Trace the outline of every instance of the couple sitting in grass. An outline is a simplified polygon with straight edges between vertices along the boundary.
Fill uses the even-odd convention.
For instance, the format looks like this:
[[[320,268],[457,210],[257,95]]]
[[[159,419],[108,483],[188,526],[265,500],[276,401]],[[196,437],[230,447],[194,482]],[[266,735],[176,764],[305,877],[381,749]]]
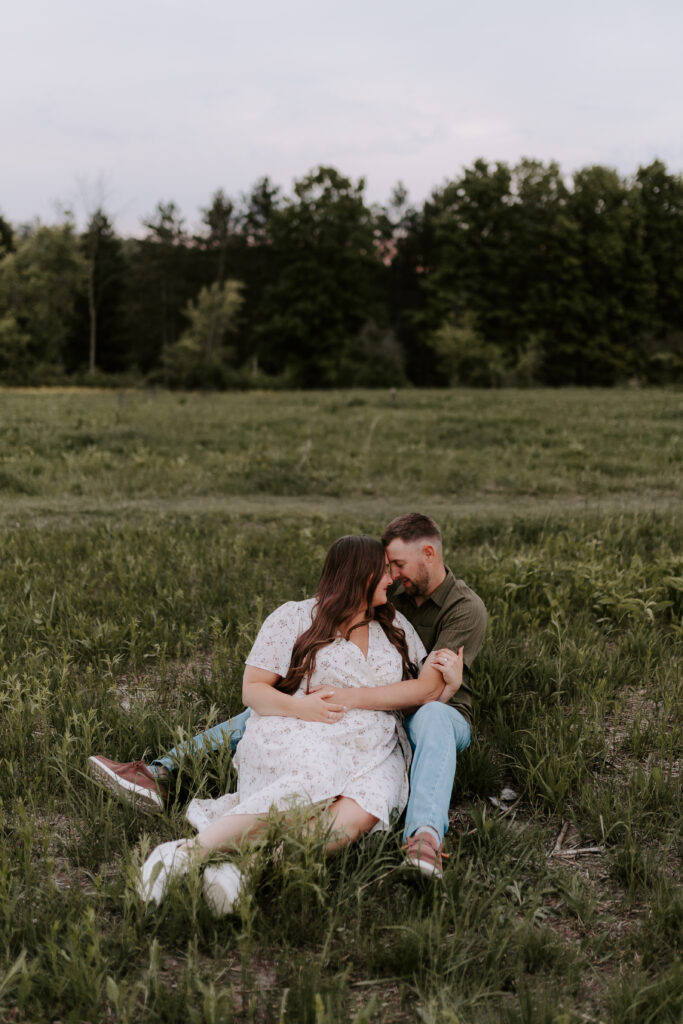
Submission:
[[[341,537],[328,551],[314,598],[282,605],[266,619],[248,656],[243,681],[243,698],[248,710],[146,766],[142,761],[121,764],[100,756],[89,759],[91,777],[119,796],[153,812],[163,810],[167,781],[185,750],[229,742],[234,746],[238,791],[215,800],[193,800],[186,817],[200,831],[194,840],[181,839],[159,845],[144,863],[138,892],[145,902],[159,902],[171,879],[218,851],[234,852],[264,831],[272,809],[284,815],[296,808],[310,807],[312,825],[321,818],[331,853],[374,829],[385,829],[406,808],[405,863],[431,878],[442,876],[442,849],[458,752],[469,746],[471,718],[469,669],[483,641],[487,616],[481,599],[444,566],[439,529],[431,518],[414,512],[395,519],[385,530],[381,542],[362,536]],[[204,895],[217,914],[231,912],[245,881],[236,865],[229,861],[204,867]],[[390,603],[386,594],[393,581],[397,584]]]

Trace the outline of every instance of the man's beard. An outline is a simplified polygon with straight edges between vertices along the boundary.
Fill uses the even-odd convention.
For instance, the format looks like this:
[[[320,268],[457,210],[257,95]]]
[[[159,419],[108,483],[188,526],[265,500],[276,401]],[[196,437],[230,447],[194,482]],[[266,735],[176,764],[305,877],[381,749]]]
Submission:
[[[426,569],[422,569],[414,580],[409,580],[403,581],[403,587],[406,593],[414,598],[427,596],[430,588],[430,582],[429,575]]]

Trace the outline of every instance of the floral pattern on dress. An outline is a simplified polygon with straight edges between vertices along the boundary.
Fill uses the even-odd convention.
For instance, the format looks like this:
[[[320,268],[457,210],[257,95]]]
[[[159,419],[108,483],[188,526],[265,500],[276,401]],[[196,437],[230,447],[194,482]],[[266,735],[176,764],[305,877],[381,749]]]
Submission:
[[[386,829],[407,804],[410,747],[396,712],[351,709],[338,721],[328,724],[281,716],[262,716],[252,710],[234,759],[238,774],[238,791],[215,800],[193,800],[186,817],[199,830],[226,813],[254,814],[329,801],[343,795],[352,798],[366,811],[378,819],[377,828]],[[399,681],[402,675],[401,657],[386,636],[378,622],[370,621],[367,659],[357,645],[340,637],[318,651],[310,686],[358,687],[379,686]],[[316,599],[280,605],[265,621],[245,663],[283,676],[287,673],[295,640],[311,625]],[[427,653],[408,619],[396,612],[395,623],[405,631],[410,660],[418,665]],[[293,697],[299,698],[305,695],[305,681]]]

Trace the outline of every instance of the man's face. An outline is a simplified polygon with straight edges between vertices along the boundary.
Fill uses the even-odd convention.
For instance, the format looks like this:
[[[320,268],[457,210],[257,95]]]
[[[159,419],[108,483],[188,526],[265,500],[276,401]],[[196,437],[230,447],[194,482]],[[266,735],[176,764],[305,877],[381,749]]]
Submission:
[[[429,566],[423,550],[425,546],[423,541],[406,542],[399,539],[393,539],[387,546],[385,550],[390,569],[392,580],[401,582],[407,594],[415,598],[424,597],[431,592]]]

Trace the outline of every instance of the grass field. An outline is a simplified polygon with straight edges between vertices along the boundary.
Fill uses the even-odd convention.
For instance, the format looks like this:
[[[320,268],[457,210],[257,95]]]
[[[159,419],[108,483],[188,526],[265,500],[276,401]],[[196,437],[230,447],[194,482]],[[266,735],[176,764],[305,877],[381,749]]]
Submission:
[[[680,781],[683,629],[683,485],[681,441],[683,394],[664,390],[472,392],[354,392],[212,395],[0,390],[0,1021],[46,1022],[376,1022],[573,1024],[583,1022],[677,1024],[683,1012]],[[452,804],[451,855],[442,886],[421,885],[399,870],[399,833],[368,838],[336,859],[322,860],[321,839],[277,832],[249,859],[250,897],[237,917],[213,921],[192,881],[154,912],[143,912],[130,886],[135,865],[150,845],[187,833],[182,814],[187,793],[216,794],[233,783],[228,754],[185,760],[176,799],[167,816],[151,820],[109,799],[84,776],[87,756],[100,752],[121,760],[153,754],[239,709],[242,665],[262,618],[280,602],[312,594],[328,543],[347,531],[378,534],[390,517],[413,508],[433,515],[443,528],[448,565],[483,597],[491,616],[488,637],[476,666],[475,740],[460,760]],[[491,802],[506,786],[519,795],[506,809]]]

